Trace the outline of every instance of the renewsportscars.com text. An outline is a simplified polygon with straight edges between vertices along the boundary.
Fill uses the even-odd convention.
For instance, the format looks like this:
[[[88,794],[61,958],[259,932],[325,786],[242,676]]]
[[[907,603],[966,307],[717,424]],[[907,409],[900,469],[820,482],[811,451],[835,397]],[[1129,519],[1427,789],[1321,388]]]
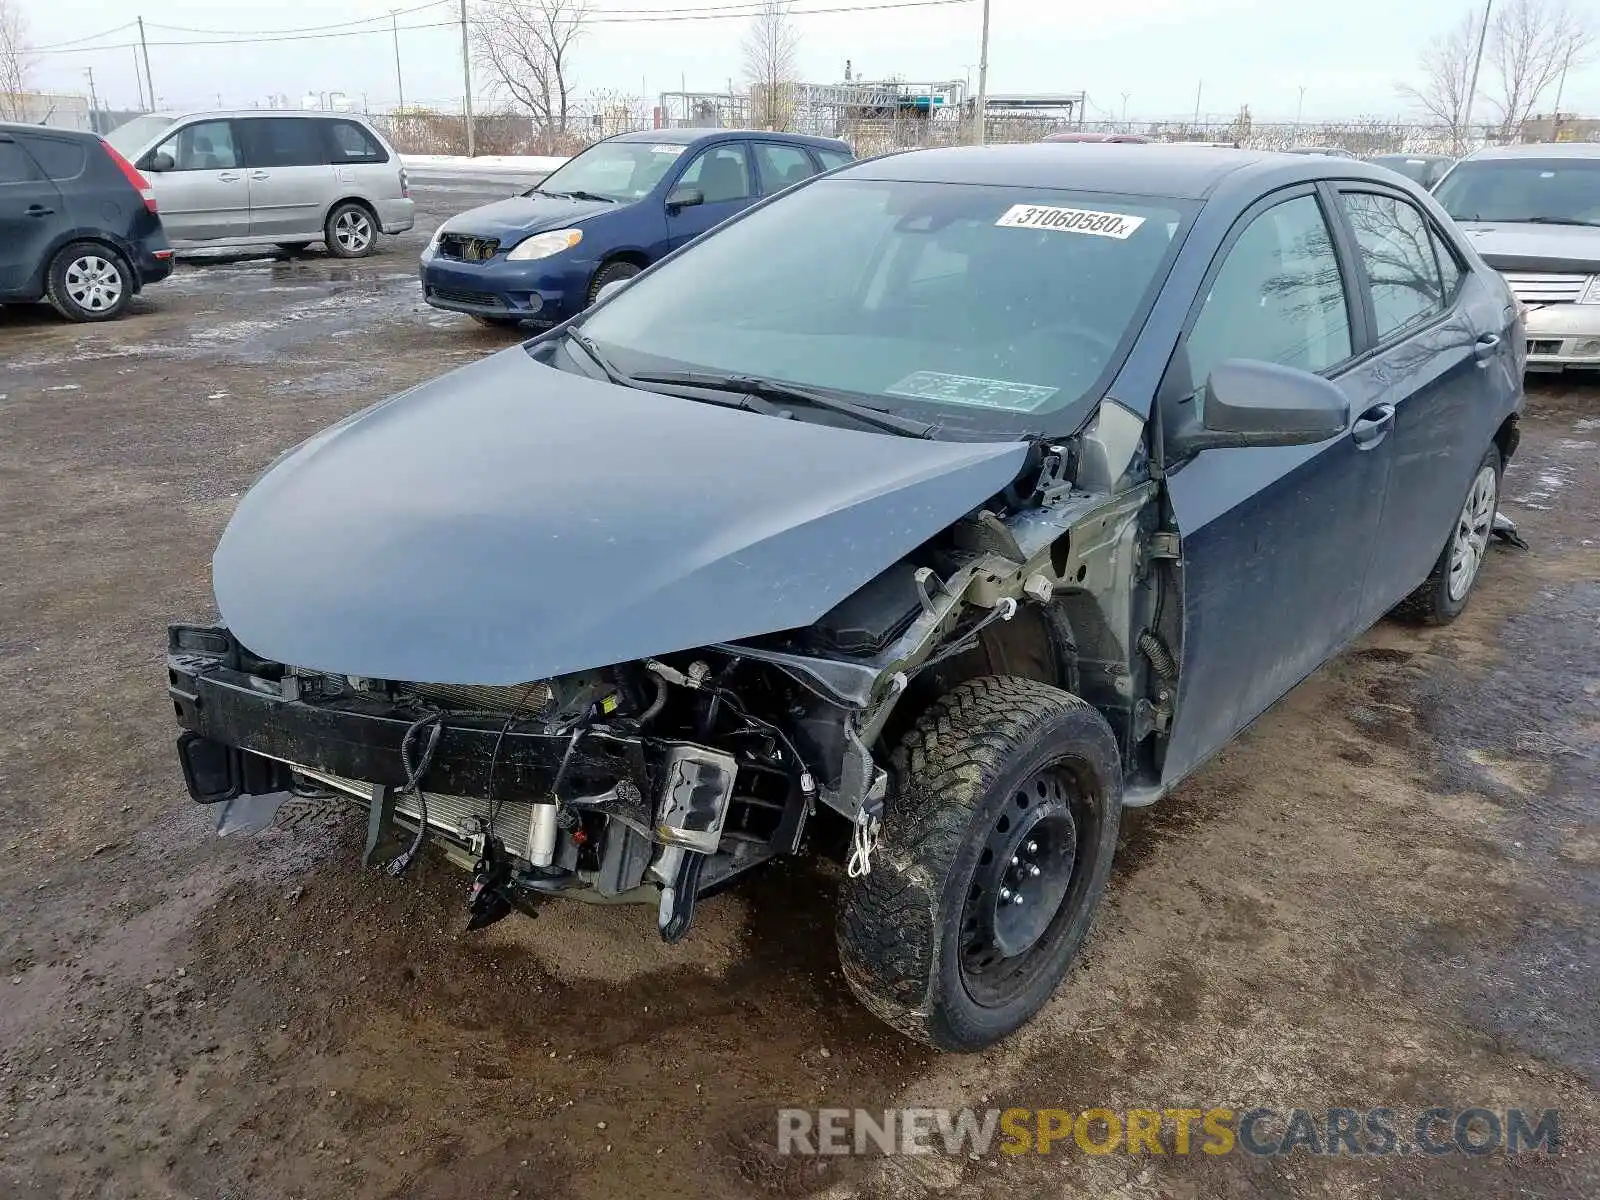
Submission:
[[[1560,1112],[1552,1110],[1429,1107],[1416,1112],[1387,1108],[1174,1108],[1155,1109],[965,1108],[843,1109],[780,1109],[777,1115],[777,1146],[780,1153],[810,1155],[893,1154],[1006,1155],[1068,1153],[1095,1155],[1284,1155],[1296,1153],[1359,1156],[1554,1153],[1560,1150]]]

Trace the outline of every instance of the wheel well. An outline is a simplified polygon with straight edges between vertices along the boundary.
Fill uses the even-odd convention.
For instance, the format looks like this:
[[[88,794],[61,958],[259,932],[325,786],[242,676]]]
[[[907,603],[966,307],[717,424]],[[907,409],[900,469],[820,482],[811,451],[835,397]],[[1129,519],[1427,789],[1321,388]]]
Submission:
[[[352,195],[340,198],[331,204],[324,217],[324,231],[331,214],[342,205],[349,203],[357,205],[364,209],[371,217],[378,232],[382,232],[381,225],[374,205],[364,197]]]
[[[129,285],[133,294],[138,294],[142,289],[142,283],[128,251],[102,235],[93,232],[66,236],[44,257],[39,276],[41,298],[48,294],[50,275],[57,258],[68,248],[75,245],[86,244],[102,247],[114,254],[121,260],[127,270]]]
[[[1012,620],[991,625],[980,635],[978,646],[914,677],[906,694],[896,703],[879,741],[886,751],[897,744],[903,734],[933,702],[963,682],[984,676],[999,675],[1027,678],[1075,693],[1079,688],[1077,649],[1071,625],[1059,603],[1045,610],[1031,604],[1020,607]]]
[[[1500,453],[1502,466],[1509,462],[1520,442],[1519,414],[1513,413],[1507,417],[1496,432],[1493,440]]]
[[[615,252],[607,256],[598,266],[595,273],[597,275],[608,266],[618,262],[627,262],[644,269],[650,265],[650,261],[647,256],[640,252],[628,250]]]

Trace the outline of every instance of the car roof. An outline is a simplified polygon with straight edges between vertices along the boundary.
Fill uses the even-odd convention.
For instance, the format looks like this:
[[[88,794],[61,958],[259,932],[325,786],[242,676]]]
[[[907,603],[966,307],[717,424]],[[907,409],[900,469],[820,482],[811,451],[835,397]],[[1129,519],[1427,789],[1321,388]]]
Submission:
[[[244,109],[212,109],[173,111],[161,111],[149,114],[169,119],[173,122],[198,118],[225,119],[295,117],[352,120],[367,122],[366,115],[358,112],[279,108],[273,109],[248,108]]]
[[[1263,151],[1150,143],[1133,155],[1124,145],[1100,143],[1053,143],[916,150],[867,160],[837,171],[834,176],[997,186],[1042,187],[1203,200],[1233,182],[1258,194],[1275,187],[1322,178],[1364,178],[1392,184],[1393,173],[1351,158],[1317,155],[1292,155]]]
[[[1566,142],[1522,144],[1485,148],[1471,153],[1464,161],[1515,159],[1548,159],[1571,158],[1581,159],[1600,158],[1600,143]]]
[[[764,140],[832,148],[847,146],[842,140],[802,134],[746,129],[713,128],[678,128],[632,131],[618,135],[609,140],[627,142],[645,142],[676,145],[687,145],[706,139],[721,137],[759,138]]]
[[[98,141],[99,135],[86,131],[65,129],[29,123],[0,123],[0,133],[9,135],[20,134],[47,135],[47,136]]]

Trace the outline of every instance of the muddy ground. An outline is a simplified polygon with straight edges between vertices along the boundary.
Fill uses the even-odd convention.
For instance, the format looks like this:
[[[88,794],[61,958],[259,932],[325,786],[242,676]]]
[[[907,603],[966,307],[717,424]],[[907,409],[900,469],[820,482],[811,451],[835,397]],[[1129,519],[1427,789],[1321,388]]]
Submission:
[[[1083,960],[1042,1017],[1009,1044],[977,1057],[940,1058],[902,1041],[855,1006],[838,974],[830,927],[835,874],[785,865],[705,905],[686,944],[663,949],[648,911],[565,905],[464,935],[464,876],[431,859],[400,881],[357,869],[360,819],[326,815],[250,839],[211,837],[212,815],[183,796],[161,663],[166,620],[210,615],[208,556],[238,494],[279,451],[343,414],[514,340],[421,305],[413,264],[434,221],[483,197],[431,191],[417,230],[363,263],[237,256],[187,263],[114,326],[69,327],[42,310],[0,310],[0,1170],[1,1197],[453,1197],[792,1196],[1600,1196],[1594,1137],[1600,1110],[1600,494],[1600,386],[1557,383],[1534,388],[1505,503],[1533,550],[1494,552],[1467,616],[1442,632],[1384,624],[1302,686],[1164,805],[1127,821],[1115,878]],[[1088,1157],[860,1160],[779,1158],[773,1150],[776,1107],[882,1107],[915,1103],[1008,1106],[1560,1108],[1563,1148],[1555,1155],[1416,1158]]]

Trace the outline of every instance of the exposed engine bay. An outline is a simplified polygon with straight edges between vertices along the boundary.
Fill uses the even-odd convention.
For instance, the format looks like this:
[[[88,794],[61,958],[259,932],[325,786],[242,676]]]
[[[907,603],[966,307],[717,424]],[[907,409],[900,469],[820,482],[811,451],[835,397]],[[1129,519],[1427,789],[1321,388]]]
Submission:
[[[1148,485],[1110,496],[1073,490],[1068,448],[1051,446],[1040,458],[1033,488],[1000,494],[849,596],[809,627],[507,686],[417,683],[348,676],[262,660],[222,626],[174,625],[169,641],[169,689],[183,727],[179,756],[194,799],[230,805],[244,798],[347,797],[368,806],[367,857],[400,874],[429,841],[473,874],[470,926],[482,926],[543,895],[655,904],[661,937],[676,941],[690,928],[696,900],[778,855],[814,851],[844,858],[852,875],[868,873],[890,780],[873,749],[935,696],[966,677],[999,672],[1031,676],[1080,693],[1128,732],[1129,775],[1156,761],[1171,712],[1175,619],[1162,620],[1154,567],[1137,589],[1120,586],[1128,562],[1164,553]],[[1115,630],[1141,629],[1134,645]]]

